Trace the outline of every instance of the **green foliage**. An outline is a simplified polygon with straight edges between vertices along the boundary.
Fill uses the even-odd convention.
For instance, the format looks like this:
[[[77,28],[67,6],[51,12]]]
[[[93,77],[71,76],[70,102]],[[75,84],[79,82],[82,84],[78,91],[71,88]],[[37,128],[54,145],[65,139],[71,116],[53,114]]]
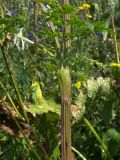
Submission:
[[[36,133],[40,142],[42,143],[45,148],[46,151],[49,156],[50,157],[55,157],[53,156],[58,157],[60,156],[59,153],[59,148],[57,147],[58,143],[59,131],[59,124],[60,116],[59,118],[58,114],[54,113],[50,111],[48,113],[44,113],[44,114],[38,116],[32,120],[32,124],[36,129]],[[55,152],[56,149],[56,154]],[[43,158],[44,160],[44,155]],[[38,144],[39,146],[39,143]]]
[[[0,45],[6,43],[7,57],[16,83],[25,106],[25,111],[29,118],[30,122],[29,126],[31,129],[28,139],[11,136],[0,130],[0,159],[6,160],[19,159],[26,159],[30,160],[34,159],[38,159],[35,153],[36,152],[41,160],[49,159],[54,160],[60,159],[60,93],[58,71],[62,63],[70,66],[70,73],[72,77],[72,103],[75,105],[74,112],[77,116],[75,117],[73,113],[72,124],[72,145],[85,156],[87,160],[95,160],[107,158],[102,151],[100,146],[91,132],[82,121],[84,115],[91,123],[95,130],[103,139],[112,157],[116,160],[120,154],[120,100],[119,102],[120,96],[119,92],[120,88],[120,71],[119,67],[111,67],[110,63],[115,62],[116,58],[114,42],[114,36],[117,35],[118,46],[119,48],[119,33],[120,23],[119,18],[120,2],[117,0],[111,0],[107,1],[101,0],[89,0],[85,1],[91,5],[88,13],[92,15],[92,19],[86,18],[86,11],[79,10],[79,6],[83,4],[83,1],[76,0],[71,2],[71,5],[65,4],[62,8],[61,1],[49,0],[41,0],[36,2],[36,4],[29,0],[15,1],[10,0],[9,2],[5,0],[1,5],[0,1]],[[22,114],[19,103],[1,52],[0,49],[0,80],[3,84],[6,90],[21,113]],[[68,39],[71,38],[71,52],[63,56],[58,44],[62,44],[63,40],[62,33],[62,26],[63,24],[67,26],[68,24],[72,26],[72,30],[70,34],[66,35]],[[6,94],[0,86],[0,117],[3,113],[3,109],[6,114],[2,99],[9,104],[9,100]],[[71,19],[64,24],[62,17],[63,12],[70,14]],[[116,28],[116,32],[115,34],[112,25],[112,15],[114,19]],[[81,82],[81,87],[78,89],[74,87],[77,82]],[[19,121],[13,111],[12,115],[17,118],[19,123],[26,123]],[[69,85],[67,79],[65,84],[62,85]],[[64,93],[66,94],[70,91],[69,89]],[[76,159],[81,159],[76,155],[75,153]],[[33,144],[33,149],[29,146]],[[0,127],[2,125],[0,120]],[[34,86],[31,85],[35,82]],[[64,73],[66,76],[67,72]],[[8,117],[12,114],[6,116]]]
[[[57,160],[55,159],[60,160],[60,153],[59,146],[56,146],[56,147],[53,152],[53,159],[55,160]]]
[[[60,107],[57,103],[53,102],[55,101],[51,99],[49,100],[50,99],[45,99],[42,94],[42,92],[40,86],[38,82],[34,82],[31,87],[31,94],[30,98],[31,104],[29,109],[28,110],[30,113],[35,114],[42,114],[50,111],[53,112],[58,113],[56,114],[60,115]]]
[[[37,105],[41,103],[43,99],[42,92],[40,86],[38,82],[34,82],[31,87],[31,99],[33,104]]]
[[[106,144],[108,148],[109,151],[113,157],[118,154],[119,154],[120,150],[120,134],[116,129],[110,128],[112,129],[107,130],[105,134],[103,136],[103,140]]]

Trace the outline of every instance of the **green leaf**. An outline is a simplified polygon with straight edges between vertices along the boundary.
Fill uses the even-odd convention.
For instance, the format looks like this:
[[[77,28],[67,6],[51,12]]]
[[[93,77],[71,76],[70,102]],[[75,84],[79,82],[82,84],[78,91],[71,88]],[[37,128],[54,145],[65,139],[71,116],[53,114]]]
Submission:
[[[55,149],[53,151],[53,156],[54,160],[60,160],[60,152],[59,145],[57,145]]]
[[[108,28],[110,24],[111,20],[111,19],[110,15],[105,21],[104,24],[106,28]],[[103,36],[103,40],[105,41],[107,39],[108,31],[106,30],[102,32]]]
[[[90,31],[94,31],[94,25],[91,23],[87,21],[86,20],[85,24]]]
[[[108,149],[112,156],[116,155],[120,150],[120,133],[115,129],[111,128],[108,130],[107,131],[104,135],[103,138],[103,142],[107,145]]]
[[[103,118],[104,122],[106,125],[107,126],[108,126],[110,121],[112,117],[112,111],[113,101],[111,100],[109,100],[104,103],[103,114]]]
[[[75,118],[80,117],[78,118],[82,118],[83,115],[85,111],[85,103],[86,97],[81,91],[77,98],[75,102],[78,107],[78,112],[75,116],[73,115]]]
[[[60,105],[56,104],[53,100],[46,100],[44,99],[40,104],[34,105],[36,104],[31,104],[29,109],[26,109],[33,114],[41,114],[46,113],[50,111],[58,114],[59,116],[60,114]]]
[[[75,11],[75,9],[69,4],[64,3],[63,8],[65,14],[69,14]]]
[[[112,13],[113,15],[115,12],[115,8],[119,5],[119,1],[117,0],[108,0],[108,2],[110,6]]]

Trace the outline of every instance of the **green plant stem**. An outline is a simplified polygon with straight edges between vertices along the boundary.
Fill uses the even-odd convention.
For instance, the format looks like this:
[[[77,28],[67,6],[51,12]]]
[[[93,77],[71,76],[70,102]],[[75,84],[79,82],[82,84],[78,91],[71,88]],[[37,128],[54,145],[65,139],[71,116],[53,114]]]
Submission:
[[[111,13],[112,27],[114,33],[113,38],[114,43],[115,47],[116,60],[118,64],[120,62],[119,55],[119,49],[117,39],[117,35],[115,25],[114,17],[111,6],[109,4],[110,13]]]
[[[71,32],[71,26],[72,25],[68,24],[68,22],[70,19],[70,14],[67,14],[63,12],[63,19],[62,34],[62,38],[61,53],[61,57],[62,61],[61,65],[70,66],[71,59],[71,55],[72,56],[70,51],[71,49],[71,38],[69,36]],[[69,0],[63,0],[63,7],[64,9],[64,5],[68,5],[70,4]]]
[[[70,15],[68,14],[63,13],[63,20],[62,33],[63,41],[61,47],[61,58],[62,62],[61,64],[61,68],[59,71],[59,78],[61,94],[61,160],[72,160],[71,143],[71,77],[69,67],[68,68],[69,64],[68,59],[66,65],[67,66],[66,68],[62,67],[64,63],[64,59],[62,58],[69,58],[68,50],[69,52],[71,45],[71,40],[72,39],[68,38],[68,35],[71,31],[71,26],[67,24],[67,20],[68,22],[70,19]],[[62,6],[67,5],[65,4],[69,5],[69,0],[63,0],[62,2]]]
[[[12,99],[6,90],[1,81],[0,82],[1,87],[5,90],[3,91],[5,91],[8,98],[11,104],[14,108],[14,109],[18,115],[23,121],[24,119],[19,112],[17,108],[12,100]],[[44,159],[48,160],[48,156],[46,151],[44,147],[40,142],[39,144],[41,149],[43,153],[44,153],[46,158]],[[7,107],[7,106],[3,99],[2,100],[4,103],[7,109],[11,115],[11,116],[16,124],[15,120],[16,120],[12,115],[10,109],[9,111],[9,107]],[[31,126],[31,131],[33,132],[35,136],[36,141],[37,143],[39,138],[37,138],[37,134],[36,133]],[[22,131],[23,137],[24,135]],[[18,126],[17,123],[16,125]],[[19,127],[19,129],[20,129],[20,128]]]
[[[70,148],[83,160],[87,160],[80,152],[73,147]]]
[[[11,13],[7,8],[4,3],[2,3],[4,10],[8,12],[10,15]]]
[[[7,55],[7,53],[5,49],[5,48],[4,44],[1,48],[2,53],[4,60],[5,63],[8,71],[9,73],[9,75],[11,79],[12,83],[16,93],[19,103],[23,112],[25,118],[28,124],[29,124],[29,120],[26,112],[24,106],[23,102],[21,97],[17,86],[12,73],[8,60]]]
[[[3,6],[3,2],[0,0],[0,6],[1,14],[1,18],[4,18],[4,11]],[[4,24],[2,24],[3,29],[4,28]]]
[[[71,152],[71,80],[69,68],[68,69],[62,68],[61,68],[59,72],[59,78],[61,93],[61,160],[71,160],[72,157]]]
[[[113,159],[110,154],[106,146],[103,142],[100,137],[95,130],[88,120],[84,117],[83,116],[83,120],[86,125],[90,130],[95,137],[97,141],[98,141],[102,148],[105,152],[107,156],[109,159],[109,160],[113,160]]]
[[[1,86],[4,90],[11,104],[18,115],[23,121],[24,119],[20,113],[19,112],[12,99],[9,94],[6,90],[1,81],[0,80],[0,84]]]
[[[119,57],[119,51],[118,47],[117,38],[116,32],[114,18],[112,14],[111,18],[112,16],[112,22],[113,32],[115,33],[114,36],[114,40],[115,50],[117,63],[119,63],[120,62]]]
[[[61,120],[62,118],[61,123],[62,129],[61,133],[62,139],[61,143],[62,147],[61,151],[62,150],[61,156],[62,158],[60,159],[65,160],[71,160],[71,127],[70,123],[71,125],[70,115],[71,111],[70,113],[70,106],[69,102],[63,100],[62,105]]]

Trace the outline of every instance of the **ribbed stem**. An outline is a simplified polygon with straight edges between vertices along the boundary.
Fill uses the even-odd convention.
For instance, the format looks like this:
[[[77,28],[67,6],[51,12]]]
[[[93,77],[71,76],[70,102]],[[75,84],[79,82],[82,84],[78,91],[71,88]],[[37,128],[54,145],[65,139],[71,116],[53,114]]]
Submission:
[[[61,160],[70,160],[72,159],[71,148],[71,81],[69,69],[61,68],[59,72],[59,78],[61,93]]]
[[[62,40],[61,51],[61,55],[62,63],[61,65],[69,66],[71,64],[69,64],[71,60],[70,50],[71,48],[71,38],[69,36],[71,32],[71,25],[68,23],[70,19],[70,14],[67,14],[63,12],[63,19],[62,34]],[[63,8],[65,5],[69,5],[70,4],[69,0],[63,0]],[[65,61],[65,65],[64,63]]]
[[[71,152],[71,113],[70,106],[71,106],[69,101],[67,100],[63,100],[62,105],[64,111],[63,118],[64,116],[63,127],[64,125],[63,129],[64,131],[62,136],[64,137],[63,142],[63,144],[62,144],[64,147],[63,146],[64,150],[62,156],[63,157],[62,160],[71,160],[71,155],[72,157]]]

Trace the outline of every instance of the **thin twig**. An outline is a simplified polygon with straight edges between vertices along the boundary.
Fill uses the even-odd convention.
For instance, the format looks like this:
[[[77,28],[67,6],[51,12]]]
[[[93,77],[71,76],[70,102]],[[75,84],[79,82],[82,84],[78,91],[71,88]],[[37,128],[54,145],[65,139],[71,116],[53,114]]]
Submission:
[[[81,159],[82,157],[82,160],[87,160],[80,152],[73,147],[70,148],[73,150]]]

